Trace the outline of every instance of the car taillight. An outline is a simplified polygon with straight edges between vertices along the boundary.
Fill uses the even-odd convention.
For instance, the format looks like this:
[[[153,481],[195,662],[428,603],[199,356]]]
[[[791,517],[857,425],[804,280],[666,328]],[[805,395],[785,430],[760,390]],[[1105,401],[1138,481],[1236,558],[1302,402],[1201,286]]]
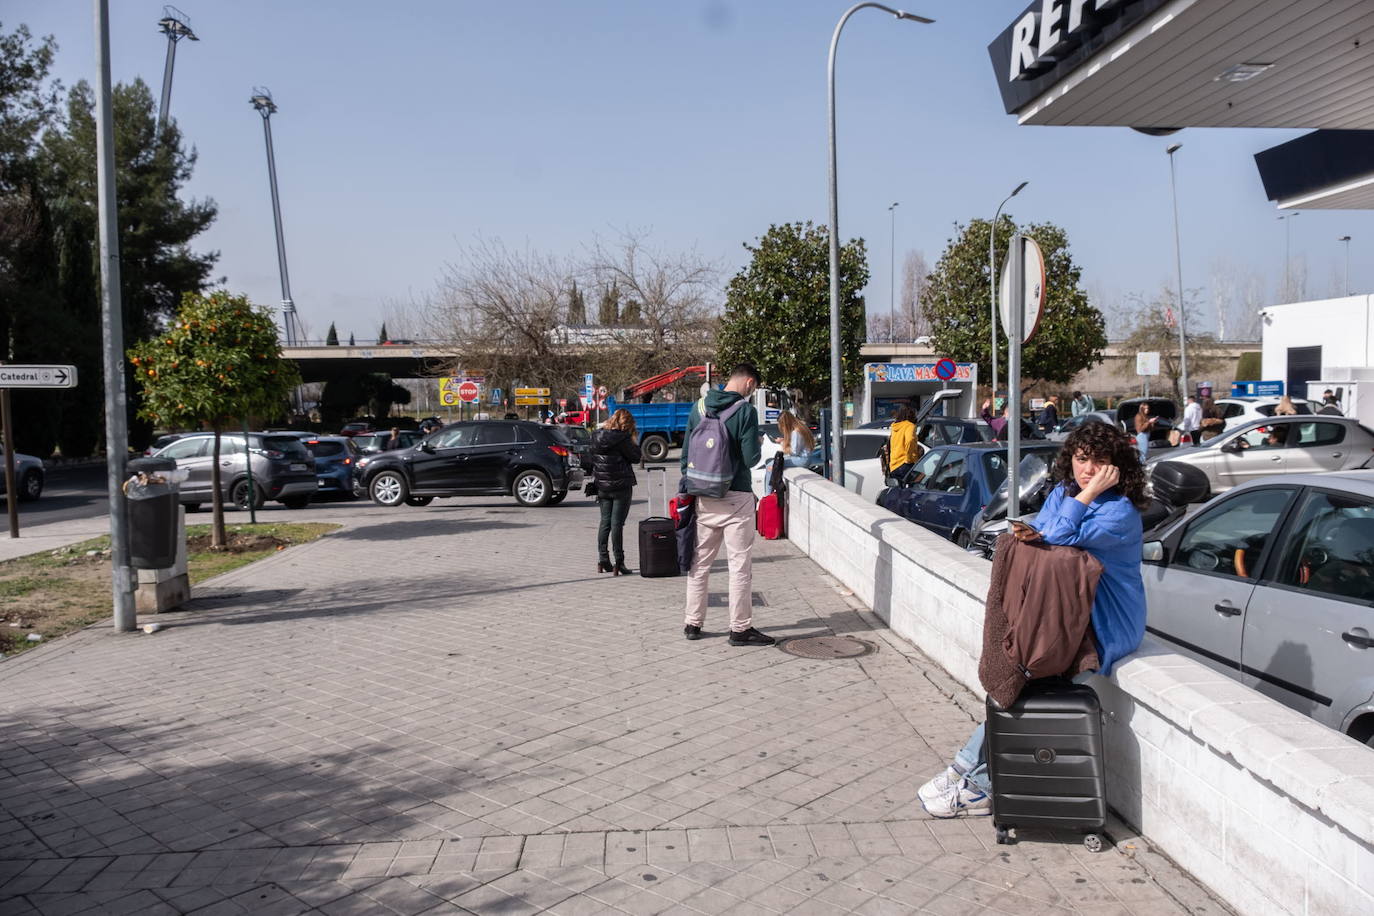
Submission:
[[[281,451],[272,449],[262,449],[258,451],[267,458],[274,459],[280,459],[286,457],[285,453]]]
[[[353,462],[352,458],[345,458],[342,463],[345,465],[351,465]]]
[[[550,450],[561,457],[568,457],[570,453],[569,449],[563,446],[553,445],[554,446],[549,446]]]

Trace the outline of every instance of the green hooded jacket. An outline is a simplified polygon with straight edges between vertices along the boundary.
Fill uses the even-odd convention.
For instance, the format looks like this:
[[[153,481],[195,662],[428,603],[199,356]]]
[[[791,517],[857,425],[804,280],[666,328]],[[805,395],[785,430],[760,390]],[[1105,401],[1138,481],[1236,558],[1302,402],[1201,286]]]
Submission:
[[[752,492],[752,469],[759,461],[761,456],[759,426],[757,412],[750,403],[735,412],[726,422],[726,428],[730,436],[731,456],[734,466],[734,476],[730,487],[731,491]],[[735,402],[742,399],[739,394],[721,389],[711,389],[704,398],[706,408],[713,416],[718,414]],[[699,399],[690,414],[680,461],[681,472],[686,473],[688,458],[688,447],[692,432],[699,423],[701,402]]]

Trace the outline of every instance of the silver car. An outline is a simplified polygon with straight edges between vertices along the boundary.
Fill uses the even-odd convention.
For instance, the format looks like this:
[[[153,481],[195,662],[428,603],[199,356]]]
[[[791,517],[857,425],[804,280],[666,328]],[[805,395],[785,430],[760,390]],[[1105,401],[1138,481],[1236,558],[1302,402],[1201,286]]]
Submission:
[[[32,501],[38,499],[44,487],[45,473],[42,461],[38,458],[20,453],[14,453],[14,472],[19,501]],[[0,445],[0,495],[5,494],[5,479],[3,471],[4,447]]]
[[[1162,458],[1194,465],[1206,473],[1211,483],[1211,493],[1216,494],[1248,481],[1271,475],[1350,470],[1369,466],[1374,456],[1374,433],[1360,425],[1356,419],[1333,416],[1289,416],[1255,420],[1234,427],[1198,447],[1172,449]]]
[[[304,508],[318,488],[314,460],[301,439],[289,433],[249,433],[252,456],[252,493],[256,507],[268,500],[275,500],[292,509]],[[180,485],[179,500],[191,510],[213,501],[212,477],[214,461],[213,433],[194,433],[182,437],[156,453],[157,457],[175,459],[178,468],[188,470],[188,478]],[[248,473],[249,467],[242,433],[221,434],[220,453],[220,476],[224,497],[235,508],[248,509],[250,495]]]
[[[1244,483],[1166,529],[1145,544],[1143,573],[1147,595],[1147,629],[1173,648],[1341,732],[1374,746],[1374,583],[1374,470],[1262,478]]]

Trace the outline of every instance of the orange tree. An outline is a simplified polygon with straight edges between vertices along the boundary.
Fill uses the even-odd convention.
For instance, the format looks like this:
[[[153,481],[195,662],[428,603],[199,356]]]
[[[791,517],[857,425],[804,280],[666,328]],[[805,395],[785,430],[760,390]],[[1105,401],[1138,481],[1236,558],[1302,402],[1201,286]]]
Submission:
[[[268,309],[254,307],[247,298],[219,290],[204,294],[187,292],[176,315],[161,333],[134,346],[127,352],[144,394],[139,415],[162,427],[194,427],[207,423],[214,431],[214,459],[211,463],[213,500],[213,547],[226,544],[220,471],[221,430],[245,417],[272,417],[283,411],[291,389],[300,382],[295,364],[283,358],[277,328]]]

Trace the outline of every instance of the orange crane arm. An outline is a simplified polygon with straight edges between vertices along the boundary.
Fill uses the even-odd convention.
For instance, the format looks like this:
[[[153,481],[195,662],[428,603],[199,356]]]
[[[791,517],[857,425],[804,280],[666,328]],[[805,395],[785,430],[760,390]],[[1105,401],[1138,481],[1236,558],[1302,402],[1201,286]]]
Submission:
[[[707,369],[705,365],[684,368],[678,367],[634,384],[623,389],[621,400],[627,402],[639,399],[646,403],[650,401],[654,392],[687,378],[693,377],[706,378]]]

